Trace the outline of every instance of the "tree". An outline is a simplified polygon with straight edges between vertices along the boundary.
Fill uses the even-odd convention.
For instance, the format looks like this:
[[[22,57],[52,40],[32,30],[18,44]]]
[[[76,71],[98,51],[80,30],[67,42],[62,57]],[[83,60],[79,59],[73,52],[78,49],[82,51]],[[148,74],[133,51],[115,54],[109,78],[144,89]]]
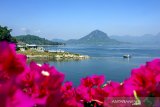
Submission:
[[[16,39],[13,37],[12,37],[10,33],[11,33],[12,29],[7,29],[9,28],[5,26],[5,27],[0,26],[0,41],[6,41],[14,43],[17,43]]]

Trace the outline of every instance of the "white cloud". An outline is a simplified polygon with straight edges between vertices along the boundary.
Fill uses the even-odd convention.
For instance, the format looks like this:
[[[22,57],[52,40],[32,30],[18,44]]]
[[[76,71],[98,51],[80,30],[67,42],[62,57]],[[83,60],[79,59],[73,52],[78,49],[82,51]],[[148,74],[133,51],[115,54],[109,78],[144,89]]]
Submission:
[[[39,29],[37,30],[35,30],[34,33],[39,34],[43,32]]]
[[[30,29],[24,27],[22,28],[21,29],[22,33],[26,34],[30,34],[31,33]]]

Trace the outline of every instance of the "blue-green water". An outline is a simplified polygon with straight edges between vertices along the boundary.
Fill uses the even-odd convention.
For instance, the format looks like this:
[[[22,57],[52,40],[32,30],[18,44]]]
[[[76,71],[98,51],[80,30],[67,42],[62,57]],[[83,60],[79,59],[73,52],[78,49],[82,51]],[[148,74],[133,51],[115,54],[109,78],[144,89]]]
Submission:
[[[52,65],[54,65],[57,69],[65,74],[66,78],[65,82],[66,81],[73,81],[74,85],[78,85],[80,83],[80,79],[83,77],[84,77],[95,74],[101,75],[105,75],[106,76],[106,80],[118,81],[120,82],[129,77],[132,69],[138,67],[142,64],[145,64],[146,61],[150,61],[156,58],[160,58],[160,47],[156,46],[157,47],[153,46],[86,46],[80,45],[82,46],[74,45],[76,46],[69,45],[71,46],[66,45],[68,46],[48,47],[46,48],[49,49],[54,49],[52,50],[60,49],[71,52],[78,53],[91,56],[91,58],[86,60],[77,61],[59,62],[50,61],[49,63]],[[124,54],[128,54],[132,55],[132,58],[128,59],[124,59],[123,56]]]

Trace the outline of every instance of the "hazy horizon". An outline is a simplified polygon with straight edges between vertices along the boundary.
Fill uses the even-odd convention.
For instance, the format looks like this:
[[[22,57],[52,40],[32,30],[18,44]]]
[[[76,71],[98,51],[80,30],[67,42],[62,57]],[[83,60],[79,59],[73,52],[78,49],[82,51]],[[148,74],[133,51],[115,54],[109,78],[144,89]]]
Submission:
[[[151,34],[155,35],[160,32],[159,27],[160,29],[160,1],[158,0],[117,0],[81,0],[77,1],[73,0],[52,0],[54,1],[48,0],[45,1],[41,0],[13,0],[15,1],[9,0],[1,0],[1,4],[0,8],[2,11],[0,17],[0,25],[4,26],[8,26],[9,28],[13,29],[12,35],[22,35],[27,33],[36,35],[50,39],[58,38],[59,39],[77,39],[82,37],[86,35],[92,31],[96,29],[102,30],[104,32],[108,34],[108,36],[115,35],[127,35],[140,36],[146,34]]]
[[[122,35],[118,35],[112,34],[114,35],[108,35],[106,32],[103,33],[106,33],[107,35],[107,36],[111,37],[115,36],[120,37],[124,36],[123,37],[127,36],[134,37],[138,37],[142,36],[149,35],[155,36],[160,34],[160,32],[159,32],[155,34],[146,34],[148,33],[141,35],[128,35],[130,34]],[[49,40],[57,39],[58,41],[58,39],[61,40],[66,40],[75,39],[79,39],[83,37],[88,35],[89,34],[93,31],[95,31],[93,30],[91,31],[85,35],[81,36],[77,38],[72,37],[70,38],[64,39],[66,38],[58,38],[60,37],[54,38],[50,38]],[[33,35],[38,36],[40,35],[31,34],[33,33],[25,34],[26,33],[18,35],[12,35],[15,36],[28,35]],[[41,37],[45,38],[46,37],[40,36]],[[100,29],[95,29],[95,30],[99,30]],[[104,32],[102,30],[99,31],[101,31]],[[76,37],[76,36],[75,35],[75,37]]]

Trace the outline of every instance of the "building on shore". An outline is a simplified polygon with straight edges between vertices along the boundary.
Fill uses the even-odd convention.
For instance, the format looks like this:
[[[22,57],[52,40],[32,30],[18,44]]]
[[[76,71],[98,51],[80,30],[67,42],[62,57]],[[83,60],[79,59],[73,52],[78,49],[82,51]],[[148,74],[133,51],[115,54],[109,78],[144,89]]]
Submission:
[[[34,50],[40,52],[44,52],[46,50],[42,47],[38,46],[35,44],[26,44],[22,42],[18,42],[17,45],[17,49],[21,51],[30,50]]]

